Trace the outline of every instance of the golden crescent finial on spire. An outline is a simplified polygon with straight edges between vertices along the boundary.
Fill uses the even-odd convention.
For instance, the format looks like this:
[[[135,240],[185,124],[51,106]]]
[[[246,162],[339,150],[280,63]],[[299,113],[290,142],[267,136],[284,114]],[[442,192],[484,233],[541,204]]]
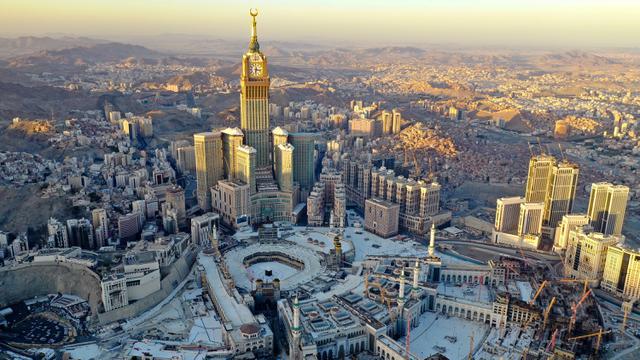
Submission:
[[[258,14],[258,10],[255,8],[250,8],[250,12],[249,12],[252,17],[251,42],[250,40],[249,50],[253,52],[255,52],[259,51],[259,46],[257,38],[257,34],[256,17]]]

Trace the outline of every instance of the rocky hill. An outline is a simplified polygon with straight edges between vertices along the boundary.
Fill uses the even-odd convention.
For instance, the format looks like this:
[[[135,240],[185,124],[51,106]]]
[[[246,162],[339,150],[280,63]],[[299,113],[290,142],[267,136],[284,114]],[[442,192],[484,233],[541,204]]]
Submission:
[[[44,50],[34,54],[16,57],[9,60],[9,66],[15,68],[43,66],[55,64],[55,65],[80,66],[87,64],[121,62],[126,59],[133,58],[157,58],[163,55],[158,52],[141,46],[112,42],[107,43],[57,50]]]

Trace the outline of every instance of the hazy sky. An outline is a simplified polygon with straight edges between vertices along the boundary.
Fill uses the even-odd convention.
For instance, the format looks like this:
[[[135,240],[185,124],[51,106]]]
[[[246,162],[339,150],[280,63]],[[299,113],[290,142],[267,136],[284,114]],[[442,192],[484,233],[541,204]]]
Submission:
[[[640,47],[640,0],[375,0],[267,0],[263,1],[223,0],[2,0],[0,16],[0,36],[69,34],[123,40],[131,37],[172,33],[189,34],[232,40],[248,37],[249,25],[248,7],[259,7],[258,24],[261,41],[277,40],[370,45],[410,44],[515,45],[588,47],[593,46]]]

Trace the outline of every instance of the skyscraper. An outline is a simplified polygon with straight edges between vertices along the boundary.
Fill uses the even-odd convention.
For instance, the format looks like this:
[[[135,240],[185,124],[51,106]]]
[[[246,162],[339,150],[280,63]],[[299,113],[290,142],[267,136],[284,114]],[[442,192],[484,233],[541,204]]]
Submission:
[[[199,207],[206,211],[211,209],[210,188],[223,178],[223,160],[221,132],[206,132],[194,134],[194,140],[196,163],[197,189],[197,199]]]
[[[93,210],[92,211],[92,222],[94,229],[96,240],[98,247],[104,246],[107,242],[109,236],[108,231],[108,220],[106,210],[102,208],[98,208]]]
[[[640,251],[621,245],[613,245],[608,247],[607,252],[601,287],[606,290],[618,295],[626,297],[630,299],[636,299],[640,298]]]
[[[298,182],[304,195],[308,194],[315,182],[314,163],[314,155],[316,134],[312,133],[292,133],[289,135],[290,141],[294,148],[293,155],[293,163],[294,175],[293,180]]]
[[[71,219],[67,220],[67,227],[69,243],[70,246],[78,246],[84,249],[95,249],[96,245],[94,241],[93,232],[93,228],[89,220],[84,218],[79,219]]]
[[[608,247],[619,243],[623,238],[615,236],[607,236],[597,232],[592,232],[585,227],[578,227],[570,232],[567,249],[564,259],[564,270],[565,276],[569,276],[577,279],[598,280],[602,278],[604,270]]]
[[[227,128],[220,133],[222,133],[223,153],[223,159],[224,177],[227,179],[232,180],[236,172],[236,151],[237,147],[243,144],[243,140],[244,136],[242,132],[239,128]]]
[[[570,232],[578,227],[580,227],[589,224],[589,217],[584,214],[568,214],[564,215],[555,232],[555,236],[553,249],[557,252],[562,251],[566,249]]]
[[[544,202],[546,197],[549,180],[552,169],[556,165],[556,160],[554,157],[547,155],[539,155],[531,158],[529,166],[525,197],[526,202]]]
[[[592,184],[588,210],[588,214],[594,231],[600,232],[606,235],[621,235],[622,228],[625,215],[628,198],[629,190],[628,186],[614,185],[610,183],[602,182]]]
[[[420,217],[426,217],[436,215],[440,209],[440,197],[441,185],[435,182],[427,184],[421,184],[420,189]],[[395,198],[394,202],[398,202]]]
[[[256,149],[257,168],[262,168],[269,167],[270,156],[269,133],[269,92],[270,80],[267,65],[267,60],[260,50],[257,36],[256,21],[257,11],[251,12],[252,20],[252,32],[248,52],[243,55],[242,62],[242,70],[240,82],[241,87],[240,104],[241,128],[245,135],[245,144],[250,146]]]
[[[293,185],[293,157],[294,149],[291,144],[286,143],[284,144],[279,144],[275,149],[274,157],[275,175],[280,190],[285,191],[292,191]]]
[[[501,198],[497,199],[495,226],[496,231],[515,234],[518,229],[520,206],[526,200],[522,197],[511,197],[507,198]]]
[[[392,126],[392,130],[393,134],[397,134],[400,133],[401,128],[402,124],[402,117],[400,111],[397,109],[393,109],[392,113],[393,121]]]
[[[563,161],[552,168],[549,180],[546,198],[545,199],[545,213],[544,217],[545,225],[554,229],[562,219],[562,217],[572,211],[576,192],[579,169],[577,165],[566,161]]]
[[[50,218],[47,224],[49,238],[49,242],[52,246],[60,248],[65,248],[69,247],[68,235],[66,227],[60,222],[56,219]]]
[[[382,127],[383,134],[392,134],[393,132],[393,120],[392,113],[386,110],[384,110],[381,115]]]
[[[250,193],[254,193],[256,190],[256,163],[257,153],[254,148],[246,145],[242,145],[236,148],[236,155],[237,171],[233,178],[240,180],[249,185]]]
[[[525,202],[520,204],[520,210],[518,226],[518,236],[533,235],[539,235],[541,234],[543,219],[544,207],[544,203],[529,203]]]
[[[272,130],[273,144],[274,148],[281,144],[286,144],[288,141],[288,137],[289,133],[284,129],[280,127],[277,127]]]

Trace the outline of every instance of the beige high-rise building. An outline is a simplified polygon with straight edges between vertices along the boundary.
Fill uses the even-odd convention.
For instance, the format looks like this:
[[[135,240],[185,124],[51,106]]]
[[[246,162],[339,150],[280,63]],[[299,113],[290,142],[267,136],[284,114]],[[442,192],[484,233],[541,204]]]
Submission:
[[[98,248],[107,244],[107,240],[109,236],[108,231],[109,226],[107,214],[105,209],[101,208],[97,208],[92,211],[92,223],[96,239],[96,243],[98,244]]]
[[[431,184],[422,183],[420,187],[420,210],[419,215],[422,217],[432,216],[437,214],[440,210],[440,197],[441,185],[435,182],[429,183]]]
[[[555,232],[554,245],[553,247],[554,251],[559,252],[564,251],[567,247],[568,240],[570,232],[578,227],[581,227],[585,225],[589,224],[589,217],[585,214],[568,214],[564,215],[562,220],[559,224]]]
[[[237,181],[224,180],[220,182],[211,190],[213,209],[219,213],[222,218],[223,223],[234,228],[248,224],[250,213],[250,196],[249,185],[243,182]]]
[[[520,204],[520,208],[518,226],[518,236],[533,235],[540,235],[542,232],[542,228],[544,208],[544,203],[530,203],[526,202]]]
[[[322,226],[324,221],[325,207],[325,199],[324,195],[325,191],[325,184],[322,182],[316,182],[312,190],[306,200],[307,206],[307,221],[309,226]]]
[[[267,58],[260,50],[257,34],[256,20],[257,12],[252,18],[252,32],[248,51],[242,57],[242,70],[240,82],[241,88],[240,104],[241,128],[245,135],[245,144],[252,147],[256,150],[256,168],[270,167],[269,115],[269,93],[270,79],[267,64]]]
[[[495,231],[514,234],[517,232],[518,228],[520,213],[520,205],[524,203],[525,201],[524,197],[509,197],[505,198],[501,198],[497,199],[495,223]]]
[[[244,136],[242,132],[239,128],[227,128],[221,132],[222,134],[224,179],[232,180],[237,172],[236,155],[236,151],[237,147],[243,145],[243,140]]]
[[[279,145],[288,143],[288,139],[289,133],[284,129],[280,127],[277,127],[272,130],[273,143],[274,149]]]
[[[345,185],[341,183],[337,183],[334,190],[333,205],[331,216],[331,224],[332,226],[341,228],[345,227],[346,215],[346,196]]]
[[[176,148],[176,164],[179,170],[184,173],[188,172],[192,174],[196,171],[195,153],[195,146],[184,146]]]
[[[246,145],[242,145],[236,148],[236,156],[237,172],[233,177],[249,185],[250,193],[255,193],[256,189],[256,167],[257,151],[252,147]]]
[[[336,171],[335,169],[323,168],[319,176],[319,180],[325,184],[325,196],[326,202],[329,206],[333,200],[334,196],[335,189],[338,184],[342,183],[342,174]]]
[[[398,233],[399,221],[399,214],[400,206],[391,202],[377,198],[372,198],[365,201],[365,229],[368,231],[385,238],[393,236]]]
[[[292,191],[293,187],[293,155],[294,149],[291,144],[286,143],[284,144],[280,144],[275,148],[274,157],[275,174],[276,180],[281,191]]]
[[[222,141],[220,132],[206,132],[194,134],[194,140],[196,163],[197,195],[198,205],[205,211],[211,210],[211,203],[210,190],[219,180],[223,179],[224,174],[223,169]]]
[[[564,271],[566,276],[578,279],[592,280],[595,285],[603,276],[608,247],[618,244],[621,240],[621,237],[604,235],[601,233],[593,232],[585,227],[578,227],[570,232],[564,262]]]
[[[577,165],[566,161],[563,161],[552,168],[549,180],[546,198],[545,199],[545,210],[544,219],[545,225],[551,228],[555,228],[562,219],[563,216],[572,212],[576,192],[579,169]]]
[[[393,109],[392,112],[393,121],[392,128],[392,133],[395,134],[401,133],[400,132],[403,120],[400,111],[396,109]]]
[[[382,127],[383,134],[392,134],[393,132],[393,120],[392,113],[386,110],[384,110],[381,115]]]
[[[629,187],[621,185],[614,185],[610,183],[602,182],[592,184],[588,210],[588,214],[594,231],[601,232],[606,235],[621,235],[625,215],[629,192]]]
[[[529,166],[525,197],[526,202],[545,202],[551,172],[556,163],[556,159],[554,157],[547,155],[539,155],[531,158]]]
[[[624,298],[637,300],[640,299],[640,250],[630,248],[621,244],[608,247],[601,288]]]
[[[382,123],[374,119],[353,119],[349,121],[349,133],[354,136],[358,136],[370,138],[374,138],[380,136],[381,132]]]

